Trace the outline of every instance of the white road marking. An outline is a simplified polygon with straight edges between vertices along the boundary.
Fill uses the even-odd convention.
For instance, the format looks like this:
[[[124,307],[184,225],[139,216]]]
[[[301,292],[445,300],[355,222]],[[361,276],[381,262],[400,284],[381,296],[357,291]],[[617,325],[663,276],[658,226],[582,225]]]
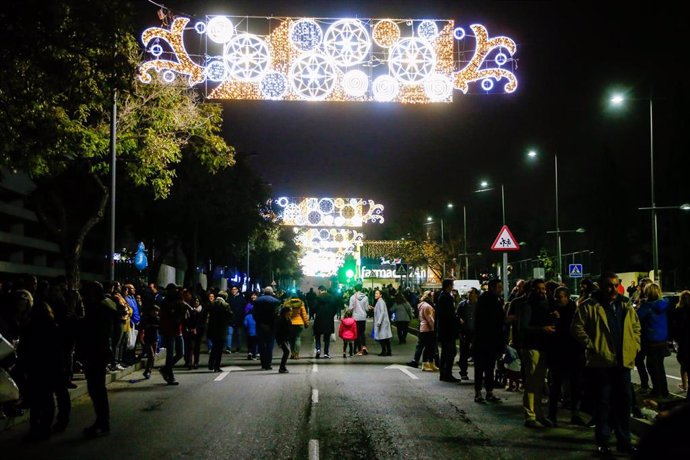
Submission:
[[[668,375],[666,375],[666,377],[671,379],[678,380],[683,380],[679,377]]]
[[[318,373],[318,365],[317,363],[313,363],[313,367],[312,372],[314,373]]]
[[[411,371],[406,368],[406,366],[398,365],[392,365],[385,368],[386,369],[396,369],[402,372],[407,375],[412,379],[418,379],[418,377],[411,372]]]
[[[218,382],[223,380],[230,373],[234,371],[244,371],[245,369],[240,367],[234,366],[230,366],[225,368],[220,368],[223,372],[214,379],[214,381]]]
[[[309,441],[309,452],[308,456],[309,460],[319,460],[319,441],[314,439],[313,439]]]
[[[317,389],[312,389],[312,403],[316,404],[317,402],[318,404],[319,394],[319,393]]]

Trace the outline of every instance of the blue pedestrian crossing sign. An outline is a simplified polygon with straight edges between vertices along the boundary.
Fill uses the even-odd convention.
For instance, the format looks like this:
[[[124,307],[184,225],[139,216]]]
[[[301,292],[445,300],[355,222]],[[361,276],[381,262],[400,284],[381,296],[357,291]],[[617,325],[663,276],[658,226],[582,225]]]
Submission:
[[[569,264],[569,277],[572,278],[582,278],[583,276],[583,268],[582,264]]]

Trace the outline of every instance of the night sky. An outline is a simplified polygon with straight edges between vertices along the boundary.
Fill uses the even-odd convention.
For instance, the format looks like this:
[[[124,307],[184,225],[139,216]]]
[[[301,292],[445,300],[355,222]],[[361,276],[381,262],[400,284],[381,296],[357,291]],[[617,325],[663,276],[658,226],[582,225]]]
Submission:
[[[555,253],[555,238],[544,232],[555,228],[553,155],[559,155],[560,229],[587,228],[587,234],[563,235],[563,253],[588,249],[597,252],[601,268],[626,271],[651,269],[651,214],[636,209],[650,204],[649,143],[649,95],[653,94],[657,206],[667,206],[690,202],[686,179],[688,168],[688,95],[686,75],[680,70],[690,51],[678,39],[689,30],[688,16],[679,12],[677,3],[653,2],[538,2],[506,1],[485,2],[400,1],[169,1],[162,2],[175,13],[203,18],[206,14],[381,18],[396,17],[454,19],[459,27],[479,23],[487,27],[490,36],[507,35],[518,44],[518,90],[512,94],[483,94],[475,84],[467,96],[455,90],[453,103],[416,106],[371,103],[223,102],[227,140],[240,151],[258,154],[249,161],[272,186],[275,196],[334,196],[370,198],[385,205],[386,224],[364,228],[368,238],[400,238],[402,229],[428,215],[445,216],[447,233],[462,231],[462,205],[467,206],[469,250],[487,252],[501,225],[500,192],[474,193],[481,179],[505,186],[507,222],[517,239],[528,243],[519,255],[510,255],[514,259],[530,257],[542,247]],[[690,283],[685,261],[690,254],[687,240],[689,215],[674,210],[658,212],[661,268],[671,274],[679,286]],[[630,102],[624,111],[612,112],[607,103],[612,88],[621,88],[640,100]],[[137,2],[142,27],[159,25],[155,6],[144,0]],[[528,162],[525,154],[531,146],[547,154],[539,160]],[[449,200],[457,205],[450,215],[444,207]]]

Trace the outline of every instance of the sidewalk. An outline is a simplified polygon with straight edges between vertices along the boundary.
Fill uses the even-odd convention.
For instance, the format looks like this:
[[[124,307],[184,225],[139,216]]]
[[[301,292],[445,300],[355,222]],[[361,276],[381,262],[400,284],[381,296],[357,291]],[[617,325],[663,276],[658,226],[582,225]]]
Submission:
[[[120,371],[106,372],[106,385],[110,384],[144,368],[146,360],[144,359]],[[88,394],[86,382],[83,374],[77,373],[74,377],[73,381],[78,387],[69,390],[70,398],[73,401],[80,397]],[[25,408],[23,416],[0,418],[0,432],[5,430],[13,426],[18,425],[29,420],[29,410]],[[163,365],[165,358],[165,351],[163,348],[156,358],[155,362],[155,366]]]

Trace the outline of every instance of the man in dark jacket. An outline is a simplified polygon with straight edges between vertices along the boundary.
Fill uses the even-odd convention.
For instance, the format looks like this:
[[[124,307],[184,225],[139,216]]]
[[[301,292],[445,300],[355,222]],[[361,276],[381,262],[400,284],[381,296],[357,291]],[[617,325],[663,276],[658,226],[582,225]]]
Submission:
[[[231,336],[227,347],[233,352],[240,352],[243,339],[246,335],[244,331],[244,310],[247,303],[245,297],[240,292],[239,288],[233,285],[230,289],[230,294],[228,300],[229,305],[233,315],[231,325]]]
[[[442,285],[442,290],[436,304],[436,324],[437,340],[441,347],[440,366],[440,381],[456,383],[461,380],[452,375],[452,368],[457,351],[456,347],[456,343],[459,336],[459,321],[455,314],[455,304],[451,291],[453,287],[453,280],[449,279],[444,279]]]
[[[321,358],[321,339],[323,336],[324,353],[323,358],[330,359],[329,349],[330,345],[330,335],[335,332],[334,323],[334,318],[340,308],[342,308],[342,303],[323,286],[318,286],[319,293],[314,301],[310,311],[314,319],[313,330],[316,346],[316,350],[315,359]]]
[[[467,299],[461,301],[457,308],[456,313],[460,323],[460,354],[459,358],[460,374],[462,380],[470,380],[467,372],[468,368],[468,361],[471,354],[472,341],[474,336],[475,328],[476,307],[479,296],[479,291],[475,288],[471,288],[467,295]]]
[[[481,403],[485,401],[496,402],[500,399],[493,395],[495,366],[497,358],[505,351],[504,332],[504,318],[503,301],[500,296],[503,288],[501,280],[493,279],[489,281],[487,291],[481,294],[477,303],[475,322],[475,336],[473,344],[473,352],[475,375],[475,402]],[[481,389],[483,383],[486,389],[486,398],[482,397]]]
[[[272,355],[273,351],[275,336],[275,319],[279,311],[280,301],[274,296],[274,292],[272,286],[268,286],[263,289],[263,294],[256,299],[254,303],[253,315],[257,326],[257,334],[262,370],[271,370]]]
[[[103,286],[97,282],[88,282],[83,286],[85,315],[80,325],[77,345],[83,360],[84,372],[87,383],[88,393],[92,401],[96,415],[96,420],[94,424],[83,431],[88,438],[108,434],[110,430],[109,405],[105,381],[106,366],[110,362],[113,352],[110,346],[110,340],[115,321],[119,318],[117,308],[113,301],[105,297]]]
[[[220,295],[207,305],[208,320],[207,333],[207,337],[211,342],[211,349],[209,355],[208,369],[215,372],[221,372],[220,366],[223,352],[228,334],[228,326],[231,322],[233,315],[229,305],[221,295]]]
[[[546,283],[540,279],[535,279],[532,283],[531,290],[528,300],[523,306],[519,316],[520,329],[522,336],[522,344],[521,357],[525,372],[525,376],[523,400],[523,409],[526,427],[538,427],[540,423],[545,426],[554,426],[551,421],[542,416],[540,407],[547,367],[546,357],[547,351],[552,344],[551,335],[555,333],[555,318],[551,314],[546,292]]]

